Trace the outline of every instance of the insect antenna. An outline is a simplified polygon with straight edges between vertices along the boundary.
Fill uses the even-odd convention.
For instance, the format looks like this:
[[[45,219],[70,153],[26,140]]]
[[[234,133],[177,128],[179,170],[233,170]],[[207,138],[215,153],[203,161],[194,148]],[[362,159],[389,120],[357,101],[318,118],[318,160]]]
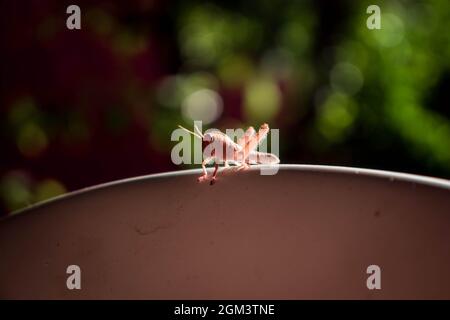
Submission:
[[[203,139],[203,135],[196,125],[194,123],[194,129]]]
[[[197,133],[189,130],[185,128],[180,125],[177,126],[182,129],[191,134],[200,139],[203,139],[203,134],[202,136],[200,132],[200,135]],[[197,130],[199,129],[195,126],[194,125],[195,129],[197,129]]]

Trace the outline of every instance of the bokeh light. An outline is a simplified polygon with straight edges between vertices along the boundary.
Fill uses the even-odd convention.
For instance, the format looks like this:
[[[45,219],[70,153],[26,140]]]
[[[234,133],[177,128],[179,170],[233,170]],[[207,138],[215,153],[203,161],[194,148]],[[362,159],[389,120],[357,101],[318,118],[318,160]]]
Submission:
[[[341,142],[350,132],[357,115],[358,111],[357,105],[355,103],[350,97],[340,93],[334,93],[329,96],[324,103],[324,104],[319,107],[318,128],[321,134],[329,141],[333,143],[336,142]]]
[[[36,202],[40,202],[63,194],[67,192],[66,188],[58,181],[54,179],[46,179],[41,182],[37,184],[33,199],[35,203]]]
[[[196,91],[187,96],[182,105],[182,111],[187,121],[201,121],[205,124],[209,124],[213,122],[218,119],[222,112],[223,104],[222,100],[218,93],[214,91],[207,89],[202,89],[197,91]]]
[[[334,90],[350,95],[357,93],[361,88],[363,84],[363,76],[359,69],[353,65],[349,63],[339,63],[333,67],[330,73],[330,80],[331,86]]]
[[[249,122],[255,123],[270,122],[277,114],[279,112],[281,100],[281,93],[276,83],[272,79],[265,77],[250,81],[247,85],[245,89],[244,111]]]
[[[32,198],[32,194],[30,188],[30,180],[28,176],[25,172],[18,171],[8,172],[8,173],[4,175],[0,181],[0,187],[1,197],[6,206],[9,211],[13,211],[22,208],[31,204]]]
[[[19,150],[24,156],[29,157],[34,157],[40,155],[46,148],[48,144],[48,139],[46,134],[41,127],[33,123],[28,123],[21,127],[17,139],[17,146]]]
[[[404,28],[404,24],[400,17],[394,14],[388,13],[383,14],[382,26],[379,32],[374,33],[374,37],[379,43],[381,45],[385,47],[393,47],[401,43],[404,38],[404,34],[405,32]]]

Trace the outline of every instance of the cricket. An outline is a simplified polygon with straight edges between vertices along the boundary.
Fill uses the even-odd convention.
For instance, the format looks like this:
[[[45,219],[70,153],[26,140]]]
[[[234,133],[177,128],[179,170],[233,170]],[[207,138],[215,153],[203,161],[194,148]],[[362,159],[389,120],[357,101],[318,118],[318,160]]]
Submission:
[[[215,164],[215,168],[210,180],[210,186],[216,182],[219,164],[224,164],[224,170],[231,168],[236,171],[249,169],[250,165],[261,164],[277,164],[281,161],[277,156],[271,153],[261,152],[257,151],[257,147],[267,136],[270,129],[268,124],[264,123],[260,127],[257,133],[251,125],[245,132],[244,135],[235,142],[226,134],[218,130],[211,131],[203,134],[194,123],[194,131],[191,131],[179,125],[179,127],[196,137],[202,140],[203,161],[201,165],[203,173],[197,180],[201,182],[208,180],[208,174],[206,169],[206,165],[213,161]],[[235,167],[230,167],[231,163]]]

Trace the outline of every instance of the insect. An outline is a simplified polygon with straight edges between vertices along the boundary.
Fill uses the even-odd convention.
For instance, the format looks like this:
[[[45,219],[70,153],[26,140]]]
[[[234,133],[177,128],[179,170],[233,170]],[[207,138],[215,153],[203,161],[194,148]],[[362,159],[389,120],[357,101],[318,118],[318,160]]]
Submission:
[[[266,137],[270,129],[268,124],[264,123],[260,127],[257,133],[253,127],[249,127],[245,132],[244,135],[235,142],[227,135],[218,130],[213,131],[202,134],[200,130],[194,125],[195,132],[189,130],[179,125],[180,128],[188,132],[198,138],[202,140],[203,157],[202,166],[203,174],[198,179],[199,182],[208,180],[208,174],[205,166],[210,162],[214,160],[215,168],[210,181],[211,185],[215,183],[217,175],[219,164],[224,163],[225,169],[229,168],[229,164],[232,163],[236,165],[237,171],[244,169],[248,169],[251,164],[276,164],[280,162],[279,158],[275,155],[271,153],[260,152],[256,150],[258,146]]]

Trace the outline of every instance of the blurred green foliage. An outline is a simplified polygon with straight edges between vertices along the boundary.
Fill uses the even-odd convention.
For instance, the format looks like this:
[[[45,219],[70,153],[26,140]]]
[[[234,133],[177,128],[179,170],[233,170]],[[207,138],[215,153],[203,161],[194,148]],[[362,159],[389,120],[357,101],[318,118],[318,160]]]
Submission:
[[[178,125],[192,126],[194,120],[204,119],[204,129],[259,126],[263,121],[280,130],[281,160],[285,163],[309,163],[358,166],[403,171],[450,178],[450,115],[448,93],[450,86],[450,3],[446,0],[414,1],[383,1],[380,5],[382,30],[369,30],[366,25],[368,1],[275,1],[215,2],[184,1],[158,5],[145,1],[120,5],[107,1],[82,5],[84,48],[90,49],[78,54],[79,61],[72,55],[76,46],[54,44],[69,37],[60,18],[54,12],[39,18],[32,37],[50,54],[55,51],[65,64],[53,67],[58,70],[68,65],[105,68],[78,76],[81,80],[70,84],[69,99],[41,97],[36,90],[21,88],[20,93],[3,100],[7,107],[2,120],[4,148],[18,155],[1,173],[1,196],[6,210],[10,211],[81,186],[136,174],[177,168],[170,165],[171,133]],[[74,183],[75,177],[62,175],[60,169],[43,177],[34,163],[49,155],[62,153],[81,157],[87,166],[101,159],[111,167],[100,175],[103,166],[82,167],[80,171],[87,172],[91,180]],[[79,158],[72,163],[58,163],[76,169]],[[105,152],[105,142],[111,143],[112,153]],[[60,108],[48,108],[49,101]],[[136,157],[145,159],[138,163]]]

